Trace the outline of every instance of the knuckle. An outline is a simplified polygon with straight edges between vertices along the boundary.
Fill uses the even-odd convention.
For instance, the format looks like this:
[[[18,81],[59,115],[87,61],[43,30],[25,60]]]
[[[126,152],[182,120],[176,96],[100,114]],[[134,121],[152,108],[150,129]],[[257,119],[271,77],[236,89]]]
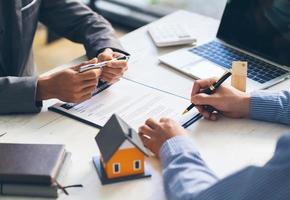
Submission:
[[[152,117],[151,116],[148,120],[148,121],[153,122],[154,121]]]
[[[98,59],[96,58],[91,59],[89,62],[92,63],[97,63],[98,61]]]
[[[98,57],[98,59],[102,60],[107,56],[103,53],[101,53]]]
[[[103,61],[104,60],[108,60],[112,59],[112,56],[108,53],[103,53],[99,55],[98,58]]]
[[[95,87],[98,81],[99,80],[95,79],[92,81],[92,85]]]
[[[146,124],[151,123],[152,122],[152,118],[150,118],[146,120],[145,123]]]
[[[94,70],[90,70],[90,72],[89,70],[87,74],[89,77],[93,77],[97,75],[96,74]]]
[[[76,85],[79,85],[80,81],[78,79],[74,79],[71,81],[72,85],[72,89],[74,92],[77,88]]]
[[[202,81],[203,80],[196,80],[194,83],[195,86],[200,85]]]
[[[74,97],[72,97],[71,100],[73,103],[78,103],[78,99]]]
[[[74,100],[78,100],[80,96],[78,93],[74,93],[76,94],[72,94],[74,95],[72,96]]]
[[[78,75],[76,76],[71,76],[71,81],[73,84],[77,84],[81,81],[81,77]]]
[[[202,98],[202,96],[200,95],[196,95],[195,94],[194,99],[199,102]]]
[[[163,117],[159,120],[163,122],[164,122],[164,123],[168,121],[168,118],[164,117]]]
[[[164,128],[168,130],[172,130],[173,128],[173,124],[168,122],[164,124]]]
[[[142,125],[139,129],[139,132],[143,133],[145,129],[144,125],[143,127]]]
[[[110,78],[108,78],[109,83],[110,82],[113,82],[114,80],[114,78],[112,77]]]
[[[139,134],[141,134],[142,130],[142,128],[144,126],[139,127],[138,130]]]
[[[87,100],[91,98],[91,95],[87,95],[83,100]]]
[[[80,90],[79,87],[74,87],[73,86],[72,91],[74,97],[79,90]]]
[[[120,73],[124,71],[124,69],[122,68],[117,68],[116,71],[116,73]]]

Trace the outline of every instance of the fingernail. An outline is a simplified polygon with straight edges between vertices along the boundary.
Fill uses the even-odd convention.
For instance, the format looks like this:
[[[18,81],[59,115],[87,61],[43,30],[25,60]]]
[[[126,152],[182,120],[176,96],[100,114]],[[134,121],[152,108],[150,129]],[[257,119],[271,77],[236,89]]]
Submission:
[[[150,140],[151,138],[151,137],[147,135],[143,135],[143,137]]]

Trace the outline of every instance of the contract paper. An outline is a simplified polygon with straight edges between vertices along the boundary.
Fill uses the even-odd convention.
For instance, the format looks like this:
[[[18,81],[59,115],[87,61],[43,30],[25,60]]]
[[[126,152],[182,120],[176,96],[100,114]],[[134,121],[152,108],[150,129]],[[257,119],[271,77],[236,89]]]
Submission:
[[[180,97],[175,96],[162,91],[156,90],[126,79],[122,79],[108,88],[97,94],[90,99],[82,103],[71,106],[68,106],[69,104],[58,103],[52,106],[50,110],[56,111],[89,124],[94,124],[99,127],[103,126],[113,114],[117,114],[133,128],[136,130],[142,125],[143,125],[148,118],[152,118],[159,121],[160,118],[165,117],[171,118],[179,122],[181,125],[191,118],[191,117],[198,112],[194,109],[183,117],[181,112],[190,105],[189,101]]]

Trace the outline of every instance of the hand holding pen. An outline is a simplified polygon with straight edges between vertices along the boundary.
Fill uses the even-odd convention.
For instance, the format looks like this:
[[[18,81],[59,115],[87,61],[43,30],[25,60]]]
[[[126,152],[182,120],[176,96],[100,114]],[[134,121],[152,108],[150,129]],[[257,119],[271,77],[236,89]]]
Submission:
[[[197,105],[196,107],[199,111],[206,119],[215,120],[217,119],[217,114],[207,110],[205,107],[206,105],[212,107],[224,116],[234,118],[248,117],[249,113],[250,101],[250,94],[240,91],[229,85],[225,85],[223,84],[211,95],[200,93],[201,90],[207,88],[218,80],[215,78],[208,78],[210,79],[198,80],[195,82],[192,91],[191,102]]]
[[[102,53],[98,55],[97,60],[98,58],[98,64],[100,63],[107,62],[101,67],[102,71],[101,74],[100,79],[105,81],[109,84],[111,84],[117,82],[124,74],[127,71],[128,67],[128,62],[129,56],[127,56],[121,53],[111,50],[113,49],[108,48],[107,49],[102,52]]]
[[[118,61],[127,61],[129,60],[129,56],[119,56],[121,57],[114,58],[110,60],[104,61],[97,63],[88,64],[81,66],[80,65],[79,72],[82,73],[86,71],[94,69],[101,69],[106,66],[110,65],[111,62]]]
[[[197,80],[194,85],[192,92],[192,101],[195,97],[194,96],[198,94],[203,95],[209,95],[213,94],[216,90],[216,89],[220,87],[223,82],[229,77],[231,76],[231,72],[229,71],[227,71],[219,80],[211,79],[211,82],[208,78],[208,80]],[[186,113],[194,107],[197,105],[194,103],[193,103],[188,107],[187,107],[183,113],[184,114]],[[203,108],[197,107],[200,111],[204,111],[205,110],[203,106]],[[208,106],[207,107],[206,109],[211,109],[210,113],[211,111],[212,113],[212,107]],[[208,113],[208,110],[207,111]]]

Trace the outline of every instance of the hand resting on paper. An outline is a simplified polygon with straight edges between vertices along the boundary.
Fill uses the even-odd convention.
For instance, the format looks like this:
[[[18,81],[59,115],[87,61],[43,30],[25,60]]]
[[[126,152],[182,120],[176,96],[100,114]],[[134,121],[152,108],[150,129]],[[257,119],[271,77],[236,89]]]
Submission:
[[[158,157],[159,157],[159,153],[160,149],[165,142],[169,139],[176,136],[183,135],[187,135],[187,131],[178,124],[178,123],[171,119],[167,118],[161,118],[159,122],[151,118],[146,121],[144,125],[139,128],[139,135],[145,147],[147,148]]]

